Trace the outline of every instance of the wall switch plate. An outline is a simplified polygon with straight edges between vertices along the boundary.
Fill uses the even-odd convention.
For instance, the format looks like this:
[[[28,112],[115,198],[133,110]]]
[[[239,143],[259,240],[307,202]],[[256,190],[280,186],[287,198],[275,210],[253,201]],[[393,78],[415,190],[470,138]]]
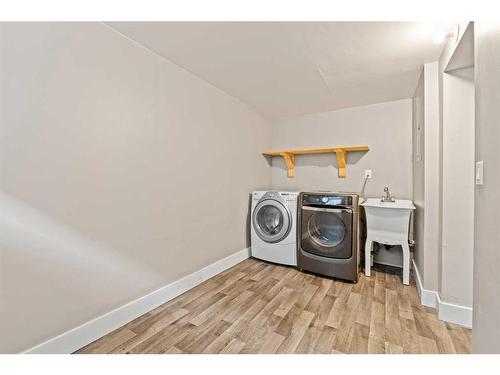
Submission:
[[[366,171],[365,169],[365,179],[366,177],[370,179],[372,178],[372,171],[371,169],[367,169]]]
[[[475,181],[476,185],[483,185],[484,162],[482,161],[478,161],[477,163],[476,161],[475,176]]]

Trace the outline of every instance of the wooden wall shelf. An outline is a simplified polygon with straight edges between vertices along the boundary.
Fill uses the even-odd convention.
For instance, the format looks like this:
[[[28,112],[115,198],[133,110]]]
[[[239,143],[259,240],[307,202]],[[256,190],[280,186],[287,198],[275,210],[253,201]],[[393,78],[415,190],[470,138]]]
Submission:
[[[346,178],[346,152],[366,151],[370,150],[368,146],[362,145],[364,146],[353,146],[331,147],[297,149],[293,149],[277,151],[271,151],[263,152],[263,155],[268,156],[282,156],[288,169],[288,177],[291,178],[295,177],[295,155],[297,155],[327,153],[336,153],[338,164],[338,174],[339,178]]]

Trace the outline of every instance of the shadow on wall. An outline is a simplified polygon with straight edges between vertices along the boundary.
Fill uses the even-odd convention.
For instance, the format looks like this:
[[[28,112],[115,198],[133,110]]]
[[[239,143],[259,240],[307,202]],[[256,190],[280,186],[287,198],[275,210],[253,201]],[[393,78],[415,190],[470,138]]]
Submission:
[[[30,339],[34,344],[48,338],[44,328],[34,323],[30,325],[32,315],[49,317],[51,322],[64,318],[68,327],[60,327],[60,333],[95,316],[82,317],[82,311],[93,311],[104,309],[96,315],[109,311],[109,303],[119,305],[132,299],[127,293],[127,284],[137,290],[149,288],[154,280],[162,277],[152,270],[91,239],[63,223],[59,222],[5,193],[0,191],[0,290],[1,299],[0,320],[0,352],[25,350],[25,347],[13,347],[12,338],[18,336],[19,327],[23,325],[30,334]]]

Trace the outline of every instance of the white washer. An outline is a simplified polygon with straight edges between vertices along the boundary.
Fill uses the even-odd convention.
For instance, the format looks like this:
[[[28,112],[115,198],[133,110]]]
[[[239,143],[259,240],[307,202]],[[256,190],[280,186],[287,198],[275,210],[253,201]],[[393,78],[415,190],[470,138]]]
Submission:
[[[297,203],[299,192],[254,191],[252,195],[251,230],[251,252],[253,257],[267,261],[286,265],[297,266],[296,231]]]

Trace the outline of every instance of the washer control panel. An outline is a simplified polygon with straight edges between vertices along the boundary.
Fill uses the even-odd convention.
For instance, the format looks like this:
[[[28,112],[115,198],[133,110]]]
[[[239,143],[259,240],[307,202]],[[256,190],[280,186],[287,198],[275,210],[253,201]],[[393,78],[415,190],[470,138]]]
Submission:
[[[286,202],[291,203],[297,203],[299,193],[291,192],[282,192],[281,195],[285,200]]]
[[[268,192],[261,191],[255,191],[252,195],[253,201],[257,201],[263,198],[268,199],[274,199],[279,201],[283,201],[283,200],[288,203],[291,203],[296,204],[298,200],[299,192],[289,192],[267,191]]]

